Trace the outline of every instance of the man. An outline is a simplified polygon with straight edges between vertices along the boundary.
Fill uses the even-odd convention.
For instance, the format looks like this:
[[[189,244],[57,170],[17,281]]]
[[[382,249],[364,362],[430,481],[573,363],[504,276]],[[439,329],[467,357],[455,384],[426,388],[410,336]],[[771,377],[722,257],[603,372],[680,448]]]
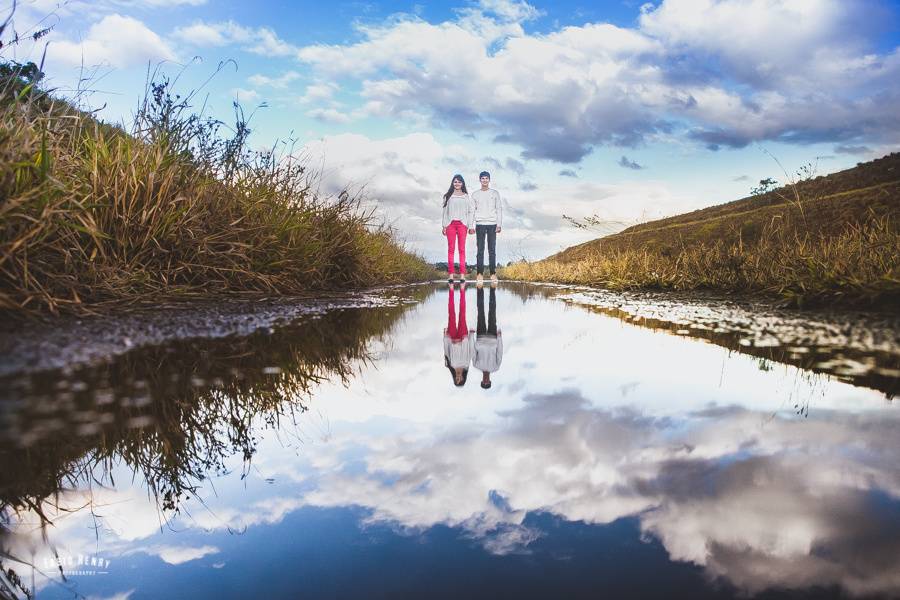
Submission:
[[[478,314],[476,335],[474,345],[473,365],[477,369],[482,371],[482,379],[480,384],[483,389],[488,389],[492,386],[491,374],[498,370],[502,361],[503,349],[503,342],[501,332],[497,325],[496,310],[496,291],[492,285],[489,294],[489,307],[486,322],[484,307],[484,293],[483,286],[477,285]]]
[[[490,277],[493,284],[497,282],[495,249],[496,245],[496,235],[501,232],[502,220],[502,208],[500,194],[495,190],[490,188],[490,172],[482,171],[479,176],[481,188],[471,194],[474,207],[474,217],[475,229],[469,229],[470,234],[476,234],[477,250],[477,283],[483,282],[484,262],[484,247],[486,238],[488,248]]]

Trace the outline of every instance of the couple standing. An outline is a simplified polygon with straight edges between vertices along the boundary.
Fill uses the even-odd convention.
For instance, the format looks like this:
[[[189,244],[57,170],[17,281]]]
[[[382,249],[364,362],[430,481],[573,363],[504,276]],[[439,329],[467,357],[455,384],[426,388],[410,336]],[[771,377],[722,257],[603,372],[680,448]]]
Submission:
[[[456,280],[456,271],[454,261],[454,250],[458,245],[459,265],[459,279],[464,282],[466,274],[466,233],[475,234],[477,249],[477,282],[483,282],[485,240],[488,248],[490,277],[492,282],[497,282],[495,253],[496,243],[496,235],[501,232],[502,220],[501,194],[490,187],[490,172],[482,171],[479,176],[481,187],[470,195],[467,191],[464,178],[458,174],[453,176],[450,187],[443,197],[442,233],[448,238],[448,281],[452,283]]]

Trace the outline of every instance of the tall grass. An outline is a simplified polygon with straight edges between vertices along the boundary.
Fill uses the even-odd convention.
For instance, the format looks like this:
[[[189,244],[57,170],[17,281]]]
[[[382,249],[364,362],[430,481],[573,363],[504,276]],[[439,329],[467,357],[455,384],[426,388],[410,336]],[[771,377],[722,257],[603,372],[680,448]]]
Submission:
[[[235,106],[235,126],[228,132],[221,122],[199,116],[192,108],[193,96],[177,96],[165,78],[150,83],[129,130],[111,126],[40,90],[32,73],[7,69],[0,83],[0,310],[75,310],[97,302],[150,300],[165,296],[193,296],[240,292],[293,294],[423,279],[432,271],[421,259],[405,251],[391,230],[374,224],[372,214],[360,211],[358,198],[346,193],[331,198],[317,194],[318,176],[288,152],[251,150],[246,142],[250,131],[239,107]]]
[[[632,289],[688,290],[707,289],[775,295],[792,305],[835,303],[850,305],[875,305],[896,306],[900,298],[900,233],[890,214],[861,223],[851,224],[833,235],[823,236],[782,219],[772,219],[753,243],[722,241],[694,242],[674,252],[661,252],[641,247],[596,249],[574,260],[550,259],[534,263],[518,262],[503,270],[504,278],[598,286],[619,290]]]

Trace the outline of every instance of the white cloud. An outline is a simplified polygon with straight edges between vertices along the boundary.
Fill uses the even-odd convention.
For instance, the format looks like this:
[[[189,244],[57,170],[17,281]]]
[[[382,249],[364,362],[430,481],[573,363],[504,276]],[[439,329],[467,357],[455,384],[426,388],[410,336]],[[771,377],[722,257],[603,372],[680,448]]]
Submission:
[[[250,37],[245,29],[233,23],[220,24],[214,25],[200,22],[176,29],[173,36],[181,41],[202,47],[211,46],[223,46],[234,41],[245,41]]]
[[[334,83],[326,82],[317,82],[306,87],[305,94],[300,99],[301,102],[306,103],[311,103],[328,100],[332,98],[338,87]]]
[[[200,47],[215,46],[224,46],[234,44],[240,45],[245,51],[269,57],[280,57],[293,56],[297,51],[296,47],[279,38],[273,30],[267,27],[262,27],[254,29],[240,25],[232,21],[213,23],[199,21],[190,25],[176,28],[171,36],[185,43]]]
[[[238,101],[242,103],[251,102],[258,102],[262,97],[256,90],[240,88],[235,88],[231,90],[232,96]]]
[[[351,115],[341,112],[334,108],[318,108],[307,111],[306,115],[323,122],[337,124],[345,124],[349,123],[354,119]]]
[[[483,167],[492,172],[492,182],[505,200],[503,237],[498,245],[498,258],[502,263],[523,257],[531,259],[544,256],[596,236],[596,232],[576,230],[563,219],[563,214],[578,217],[599,214],[617,230],[637,221],[674,214],[695,206],[692,199],[676,196],[662,183],[649,181],[602,184],[585,179],[536,179],[537,189],[517,190],[524,166],[518,161],[508,159],[502,163],[460,145],[443,144],[429,133],[414,134],[377,140],[358,134],[335,135],[307,144],[303,150],[313,164],[322,164],[324,192],[334,194],[344,189],[364,189],[368,200],[382,218],[399,229],[413,248],[432,260],[444,260],[446,246],[440,236],[441,214],[441,196],[447,189],[454,173],[461,173],[470,185],[477,186],[477,174]]]
[[[742,146],[754,140],[771,139],[799,142],[900,139],[900,120],[893,109],[900,97],[900,51],[880,55],[867,48],[866,32],[873,4],[815,0],[798,3],[781,0],[666,0],[657,7],[645,7],[635,29],[594,22],[540,34],[525,34],[521,24],[534,16],[533,10],[523,3],[489,2],[461,11],[457,20],[433,24],[411,16],[359,29],[363,41],[344,45],[313,45],[300,48],[298,58],[328,76],[364,79],[362,94],[368,114],[398,117],[406,111],[426,112],[433,122],[463,131],[488,130],[502,140],[522,145],[525,156],[576,163],[597,145],[635,146],[657,135],[678,132],[711,147]]]
[[[99,65],[108,65],[120,68],[166,60],[176,60],[176,54],[162,38],[137,19],[112,13],[90,27],[86,37],[80,41],[69,40],[54,36],[50,37],[47,55],[49,64],[60,64],[74,66],[83,63],[88,66]]]
[[[248,82],[256,86],[263,87],[269,87],[277,89],[282,89],[286,87],[292,82],[301,77],[300,74],[292,70],[290,70],[277,77],[271,77],[260,74],[254,75],[248,78]]]

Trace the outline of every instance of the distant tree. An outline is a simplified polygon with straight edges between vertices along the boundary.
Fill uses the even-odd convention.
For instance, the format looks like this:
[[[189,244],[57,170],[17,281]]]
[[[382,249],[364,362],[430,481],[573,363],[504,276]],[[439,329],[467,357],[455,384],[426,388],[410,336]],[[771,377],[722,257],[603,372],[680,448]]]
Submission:
[[[24,85],[32,83],[36,84],[43,79],[45,75],[35,63],[29,62],[23,64],[13,61],[8,62],[4,61],[0,63],[0,76],[4,79],[17,79]]]
[[[778,185],[778,181],[772,178],[767,178],[759,181],[759,185],[751,189],[751,195],[762,195],[774,190]]]

